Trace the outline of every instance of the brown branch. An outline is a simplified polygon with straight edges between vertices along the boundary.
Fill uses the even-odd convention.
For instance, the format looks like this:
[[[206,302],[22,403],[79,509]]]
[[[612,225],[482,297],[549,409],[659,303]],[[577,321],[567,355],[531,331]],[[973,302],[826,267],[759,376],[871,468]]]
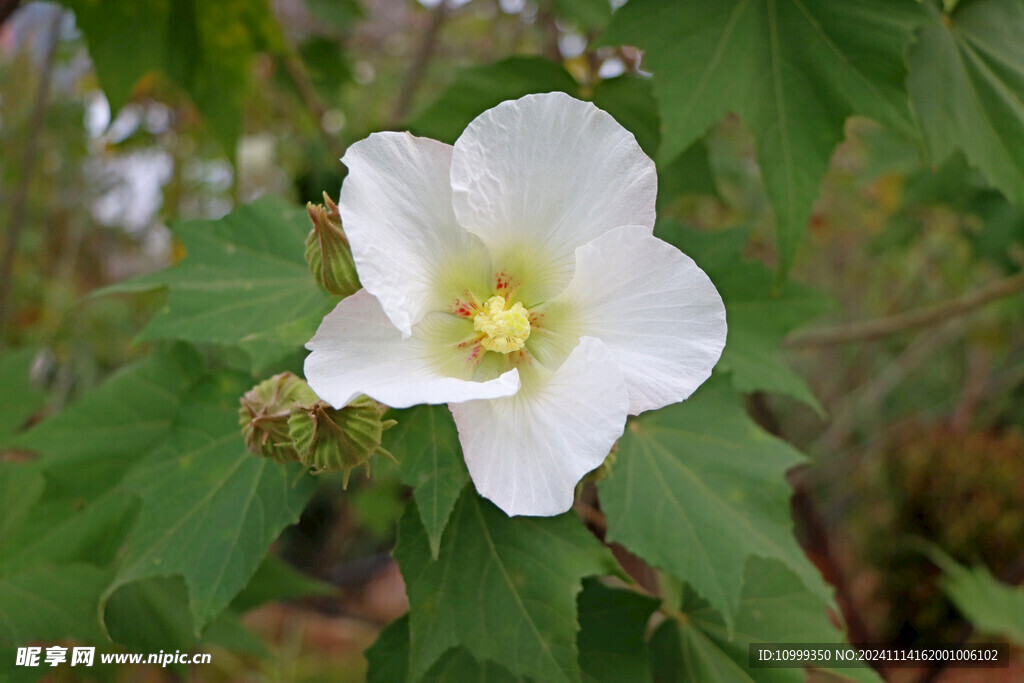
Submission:
[[[0,0],[0,27],[18,7],[20,3],[20,0]]]
[[[447,0],[441,0],[434,9],[430,21],[422,40],[414,56],[413,61],[401,85],[391,117],[392,125],[396,126],[401,124],[406,118],[426,71],[428,65],[435,55],[441,30],[448,16]]]
[[[967,294],[942,302],[903,313],[837,327],[825,328],[792,334],[784,340],[784,345],[791,348],[823,347],[855,342],[871,341],[896,333],[937,324],[968,314],[996,300],[1010,296],[1024,290],[1024,271],[1013,276],[998,280]]]
[[[291,46],[287,46],[280,55],[281,62],[287,74],[295,87],[306,110],[323,140],[334,157],[341,158],[344,154],[347,147],[340,137],[324,128],[323,119],[328,110],[318,93],[301,58]]]
[[[12,197],[2,261],[0,265],[0,331],[6,326],[15,261],[21,234],[25,221],[31,182],[39,155],[37,151],[49,97],[50,86],[60,35],[60,27],[64,13],[62,9],[56,9],[45,36],[48,43],[30,113],[20,168],[21,176]]]

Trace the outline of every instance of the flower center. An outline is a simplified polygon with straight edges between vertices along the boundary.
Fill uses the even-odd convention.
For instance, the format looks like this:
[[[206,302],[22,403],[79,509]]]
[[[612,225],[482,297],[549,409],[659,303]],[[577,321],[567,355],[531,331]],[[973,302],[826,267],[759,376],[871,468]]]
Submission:
[[[495,295],[488,299],[474,318],[474,330],[485,334],[480,344],[487,350],[507,354],[523,348],[531,330],[527,309],[519,301],[510,306],[503,295]]]

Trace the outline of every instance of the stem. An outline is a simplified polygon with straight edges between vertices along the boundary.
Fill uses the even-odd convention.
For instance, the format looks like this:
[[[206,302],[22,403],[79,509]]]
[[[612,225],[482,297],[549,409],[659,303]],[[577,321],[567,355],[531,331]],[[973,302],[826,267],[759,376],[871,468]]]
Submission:
[[[790,335],[784,340],[784,344],[791,348],[824,347],[848,343],[874,340],[899,332],[937,324],[971,313],[989,303],[1012,295],[1024,290],[1024,271],[1013,276],[998,280],[967,294],[942,302],[903,313],[836,327],[818,329]]]
[[[48,101],[51,79],[59,41],[60,26],[64,15],[63,9],[56,9],[46,33],[48,44],[30,114],[21,164],[21,176],[12,197],[7,229],[6,241],[0,268],[0,332],[6,326],[13,273],[20,236],[25,222],[29,191],[38,155],[37,150]]]
[[[399,91],[398,96],[391,117],[392,124],[397,126],[403,122],[408,114],[416,93],[419,88],[428,65],[434,56],[438,45],[440,33],[448,15],[447,0],[441,0],[432,13],[430,22]]]

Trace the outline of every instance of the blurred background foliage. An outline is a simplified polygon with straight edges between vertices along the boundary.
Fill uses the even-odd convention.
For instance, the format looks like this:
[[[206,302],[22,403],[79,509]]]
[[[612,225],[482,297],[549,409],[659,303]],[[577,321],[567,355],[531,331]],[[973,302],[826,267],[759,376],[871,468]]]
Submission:
[[[164,294],[90,296],[96,289],[179,262],[186,249],[165,227],[171,220],[220,218],[241,203],[272,193],[300,203],[338,192],[344,171],[338,160],[346,145],[378,129],[405,129],[451,142],[479,110],[529,92],[560,90],[592,99],[629,127],[653,157],[664,132],[639,50],[601,42],[613,8],[602,0],[473,0],[420,4],[411,0],[148,1],[68,0],[63,4],[6,1],[0,40],[0,225],[14,266],[3,274],[0,440],[58,410],[152,347],[132,340],[162,304]],[[984,566],[1002,588],[1024,580],[1024,310],[1019,291],[930,325],[829,345],[788,337],[785,352],[820,404],[820,411],[790,398],[754,392],[747,407],[758,423],[813,457],[816,466],[791,472],[798,537],[836,591],[853,639],[871,642],[953,642],[986,631],[985,618],[965,613],[920,542],[933,544],[960,566]],[[854,116],[847,121],[810,218],[809,237],[794,259],[792,278],[826,294],[832,304],[817,326],[868,321],[958,297],[1021,271],[1024,261],[1024,211],[990,186],[960,153],[926,164],[922,142]],[[356,476],[346,496],[330,476],[276,547],[284,561],[260,569],[276,587],[265,607],[258,580],[235,601],[258,638],[225,624],[210,680],[254,674],[298,680],[360,680],[365,666],[361,652],[406,606],[402,582],[388,552],[407,494],[397,470],[385,463],[368,479]],[[740,118],[727,114],[684,154],[659,168],[659,220],[711,234],[743,226],[745,256],[776,264],[772,205],[764,190],[753,138]],[[179,581],[149,578],[131,590],[183,591]],[[127,595],[109,609],[132,609]],[[9,243],[15,221],[21,225],[16,245]],[[150,641],[167,650],[167,632]],[[301,599],[279,601],[290,587]],[[169,600],[167,629],[177,623]]]

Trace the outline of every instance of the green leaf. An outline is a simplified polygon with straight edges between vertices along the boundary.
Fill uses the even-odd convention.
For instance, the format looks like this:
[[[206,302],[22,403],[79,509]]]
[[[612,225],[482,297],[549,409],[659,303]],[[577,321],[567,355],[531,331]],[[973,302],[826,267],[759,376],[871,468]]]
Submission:
[[[748,668],[748,647],[750,643],[767,642],[780,643],[843,643],[842,634],[831,626],[825,604],[779,562],[752,559],[747,567],[743,593],[736,616],[734,630],[727,628],[719,612],[692,591],[688,591],[681,609],[682,620],[667,619],[651,639],[656,680],[665,682],[720,681],[771,683],[803,683],[808,677],[803,668]],[[841,679],[881,682],[871,668],[848,669],[836,674]]]
[[[128,474],[119,489],[137,496],[143,501],[138,522],[125,545],[123,561],[106,595],[131,582],[150,577],[181,575],[187,584],[194,627],[198,632],[220,613],[250,580],[266,554],[267,548],[287,524],[295,522],[316,485],[297,463],[286,466],[250,455],[242,443],[237,414],[237,397],[249,387],[247,379],[222,375],[203,380],[186,398],[167,442]]]
[[[14,440],[14,446],[40,452],[40,466],[45,469],[50,495],[58,497],[71,496],[92,496],[113,487],[139,457],[165,440],[181,404],[181,398],[202,373],[201,360],[195,352],[183,345],[159,351],[139,362],[119,371],[102,385],[65,410],[37,425]]]
[[[194,220],[176,223],[172,229],[187,249],[188,256],[177,266],[104,289],[98,294],[141,291],[167,286],[169,293],[167,303],[143,331],[139,339],[173,339],[241,348],[250,355],[255,375],[299,349],[310,338],[334,301],[315,284],[304,259],[304,240],[310,229],[306,212],[276,197],[265,197],[241,207],[218,221]]]
[[[457,431],[450,412],[445,405],[434,406],[424,405],[391,414],[399,423],[385,434],[384,447],[398,459],[403,483],[412,487],[417,509],[429,539],[432,558],[437,558],[443,533],[453,508],[469,477],[463,458]]]
[[[588,683],[615,683],[621,681],[651,681],[650,656],[645,638],[646,628],[651,615],[659,606],[659,601],[632,591],[609,588],[596,579],[589,579],[584,582],[584,589],[578,599],[580,630],[578,635],[579,659],[584,681]]]
[[[222,0],[215,2],[192,0],[61,0],[75,12],[77,23],[84,33],[99,81],[115,114],[129,99],[137,81],[151,71],[161,70],[186,91],[229,156],[233,158],[236,143],[241,133],[244,102],[249,89],[252,61],[257,50],[278,46],[280,37],[267,0]]]
[[[1024,46],[1020,38],[1024,23],[1024,6],[1017,0],[977,0],[962,4],[950,17],[930,7],[931,21],[926,25],[910,54],[908,88],[925,133],[934,164],[941,162],[956,149],[963,150],[971,164],[980,169],[990,183],[1018,204],[1024,204],[1024,155],[1019,154],[1024,142]]]
[[[763,431],[746,416],[739,398],[723,379],[712,378],[688,400],[631,421],[619,443],[618,455],[610,476],[599,483],[600,499],[608,520],[607,541],[617,541],[652,565],[688,582],[722,612],[728,625],[735,627],[747,561],[751,555],[782,560],[825,602],[831,593],[794,538],[789,511],[790,489],[784,477],[787,470],[805,461],[801,454]]]
[[[671,0],[633,0],[613,15],[604,44],[631,44],[643,47],[661,109],[663,133],[659,159],[671,162],[728,112],[738,113],[755,136],[765,185],[776,211],[780,273],[787,273],[804,235],[813,204],[835,146],[843,139],[844,120],[851,114],[861,114],[914,135],[905,89],[904,55],[924,14],[915,0],[864,0],[854,3],[841,0],[694,0],[680,3]]]
[[[728,339],[717,370],[730,372],[733,387],[740,392],[768,391],[785,395],[808,404],[820,414],[824,412],[802,377],[790,369],[784,362],[780,346],[785,336],[808,320],[818,316],[829,308],[829,300],[816,290],[792,281],[774,287],[772,274],[759,263],[742,260],[740,254],[746,239],[746,230],[710,233],[688,230],[674,223],[659,223],[657,229],[659,236],[674,244],[690,256],[705,270],[717,287],[725,303],[728,325]]]
[[[506,100],[515,99],[528,94],[560,91],[575,95],[579,85],[560,64],[540,57],[512,57],[494,63],[464,70],[457,75],[454,83],[431,105],[408,122],[407,127],[412,133],[452,144],[472,120],[486,110]]]
[[[592,99],[595,105],[609,113],[624,127],[633,133],[644,152],[654,159],[661,141],[661,120],[652,88],[651,80],[627,75],[601,81],[595,86]],[[683,153],[672,160],[658,165],[658,207],[659,213],[681,194],[717,194],[709,161],[707,146],[699,139]]]
[[[1005,584],[994,577],[983,564],[966,569],[936,547],[931,546],[928,554],[943,571],[941,587],[960,612],[971,621],[977,631],[986,634],[1006,637],[1018,644],[1024,644],[1024,587]]]
[[[606,0],[554,0],[553,5],[555,13],[560,17],[576,23],[579,29],[589,32],[603,29],[608,23],[612,15],[610,3]]]
[[[402,683],[407,680],[409,656],[409,615],[406,614],[385,628],[380,634],[377,640],[365,653],[369,666],[367,674],[367,683]],[[466,681],[478,681],[490,683],[515,683],[530,680],[514,676],[506,669],[491,662],[480,663],[460,647],[446,652],[420,680],[424,683],[462,683]]]
[[[11,573],[0,573],[0,637],[0,645],[23,646],[34,641],[54,641],[70,636],[89,642],[101,642],[102,638],[96,617],[99,595],[110,578],[110,572],[80,562],[59,565],[41,565]]]
[[[30,369],[36,353],[33,349],[23,349],[15,351],[0,353],[0,384],[4,389],[5,400],[0,403],[0,448],[5,447],[12,437],[36,411],[42,407],[46,397],[45,393],[33,384],[30,378]]]
[[[336,595],[338,591],[335,586],[299,571],[286,561],[274,555],[269,555],[263,561],[248,584],[232,601],[230,606],[233,611],[241,613],[269,602],[313,596],[325,596]]]
[[[576,598],[582,577],[612,573],[617,567],[609,551],[571,513],[551,518],[510,518],[467,487],[454,509],[436,560],[432,558],[427,535],[417,511],[408,509],[400,524],[399,540],[394,552],[404,576],[410,601],[410,680],[419,680],[449,648],[460,646],[478,661],[489,661],[508,668],[510,672],[544,681],[580,681],[576,641]]]

